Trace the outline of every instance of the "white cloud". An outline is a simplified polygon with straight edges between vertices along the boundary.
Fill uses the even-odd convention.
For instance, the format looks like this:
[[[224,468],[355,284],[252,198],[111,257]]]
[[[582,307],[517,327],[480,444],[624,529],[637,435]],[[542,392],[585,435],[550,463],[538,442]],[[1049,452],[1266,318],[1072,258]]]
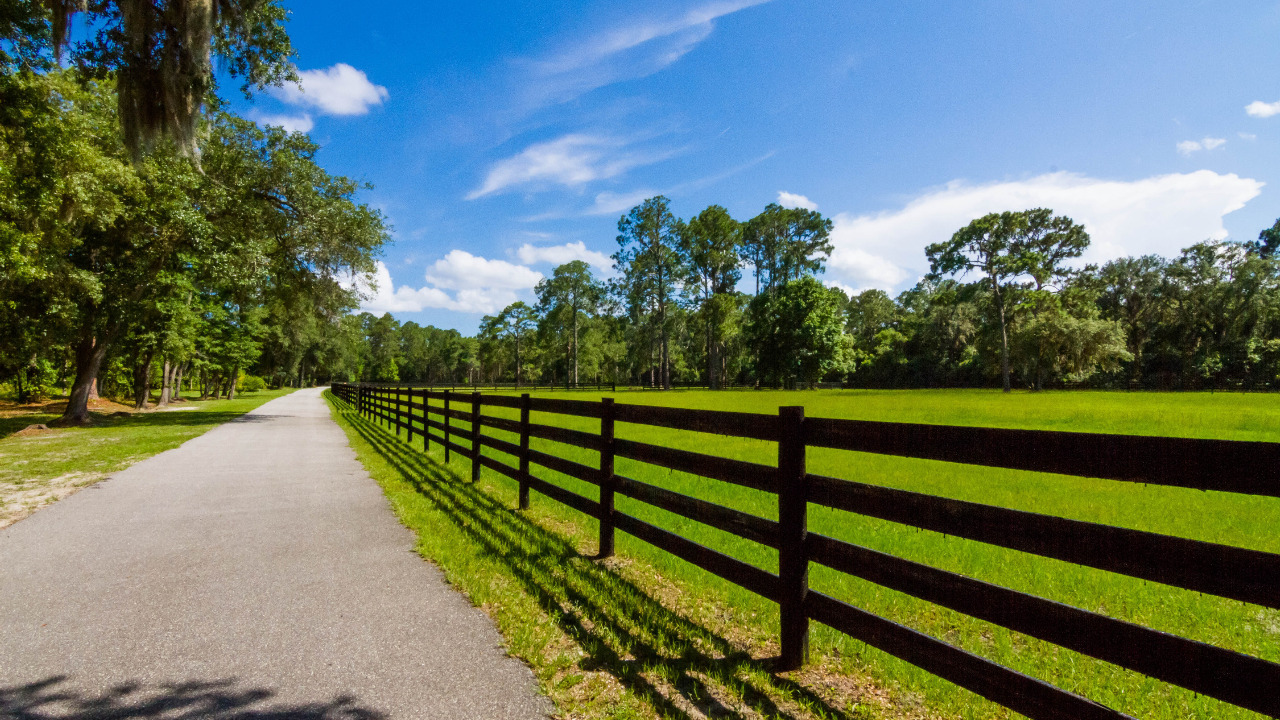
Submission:
[[[634,167],[654,163],[670,157],[672,152],[635,152],[626,150],[628,141],[606,136],[583,134],[569,134],[553,140],[531,145],[516,155],[499,161],[491,168],[481,186],[467,195],[467,199],[475,199],[519,185],[561,185],[569,187],[579,186],[592,181],[614,177]]]
[[[1177,143],[1176,148],[1179,153],[1185,156],[1189,156],[1193,153],[1202,150],[1203,147],[1199,141],[1184,141]]]
[[[1226,139],[1222,138],[1206,137],[1198,141],[1185,141],[1177,144],[1177,148],[1179,152],[1185,155],[1189,155],[1200,150],[1211,151],[1226,144]]]
[[[553,55],[537,60],[523,62],[531,77],[525,89],[527,103],[534,107],[568,101],[594,89],[624,80],[646,77],[676,62],[710,35],[718,18],[764,3],[770,0],[722,0],[702,5],[675,17],[657,20],[646,20],[598,34]]]
[[[1239,138],[1248,141],[1256,141],[1258,136],[1252,133],[1238,132],[1237,134]]]
[[[1265,118],[1280,114],[1280,101],[1269,103],[1261,101],[1254,101],[1245,107],[1246,113],[1250,116],[1260,118]]]
[[[264,126],[278,126],[289,132],[308,132],[315,126],[312,118],[307,112],[297,116],[287,115],[271,115],[255,113],[250,115],[257,124]]]
[[[1225,145],[1226,140],[1222,138],[1206,137],[1198,141],[1184,141],[1177,143],[1176,148],[1179,153],[1185,156],[1189,156],[1194,153],[1203,150],[1209,151]]]
[[[602,271],[610,271],[612,267],[612,260],[603,253],[587,249],[584,242],[579,242],[552,246],[535,246],[527,243],[520,246],[515,253],[518,260],[527,265],[542,263],[546,263],[557,266],[576,260],[581,260]]]
[[[1202,239],[1227,237],[1222,218],[1260,194],[1263,182],[1202,169],[1193,173],[1163,175],[1132,181],[1109,181],[1060,171],[1024,180],[973,185],[958,180],[922,194],[899,209],[864,215],[836,214],[831,239],[834,249],[827,268],[827,281],[865,289],[876,287],[892,291],[902,289],[929,271],[924,246],[945,240],[971,220],[990,212],[1046,207],[1084,224],[1093,241],[1082,262],[1102,262],[1128,255],[1158,254],[1169,256]]]
[[[272,94],[287,103],[315,108],[323,114],[334,115],[362,115],[367,113],[372,106],[379,105],[390,96],[385,87],[373,84],[364,72],[344,63],[339,63],[327,69],[299,70],[300,84],[288,84],[272,90]]]
[[[354,286],[363,297],[360,309],[374,313],[419,312],[429,309],[442,309],[466,313],[493,314],[520,298],[521,293],[532,289],[544,275],[528,268],[499,260],[491,260],[472,255],[462,250],[453,250],[429,269],[426,275],[427,285],[416,289],[406,285],[396,287],[385,264],[379,261],[372,276],[358,277],[344,284],[349,287]]]
[[[818,205],[805,196],[784,191],[779,191],[777,201],[777,203],[783,207],[790,208],[797,208],[809,210],[817,210]]]
[[[507,290],[526,289],[534,287],[543,275],[526,267],[499,260],[492,260],[470,254],[466,251],[455,249],[433,264],[426,272],[426,280],[439,288],[462,290],[476,288],[491,288]]]

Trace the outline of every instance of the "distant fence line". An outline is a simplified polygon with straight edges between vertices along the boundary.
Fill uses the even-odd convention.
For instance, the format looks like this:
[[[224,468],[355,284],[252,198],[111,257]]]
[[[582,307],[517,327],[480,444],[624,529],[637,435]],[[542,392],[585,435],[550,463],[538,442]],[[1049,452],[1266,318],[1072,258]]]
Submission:
[[[797,669],[807,660],[809,620],[818,621],[1032,719],[1129,718],[1120,712],[808,588],[808,569],[816,563],[985,621],[1253,711],[1280,718],[1280,664],[969,578],[808,531],[809,503],[1271,608],[1280,608],[1280,555],[951,499],[811,474],[806,469],[807,448],[823,448],[1280,498],[1280,444],[891,423],[805,417],[804,407],[781,407],[777,415],[673,408],[619,403],[431,390],[390,385],[334,384],[331,392],[363,416],[421,438],[426,452],[432,442],[470,459],[472,481],[484,466],[518,482],[522,510],[532,490],[598,520],[600,556],[612,555],[617,529],[779,604],[781,646],[780,669]],[[778,497],[777,522],[618,475],[613,464],[620,457],[766,492]],[[779,573],[775,575],[614,509],[615,495],[631,498],[778,550]],[[614,426],[619,422],[777,442],[777,467],[616,438]],[[594,467],[529,448],[534,437],[598,452],[599,464]],[[579,495],[532,474],[533,464],[598,486],[598,500]],[[531,411],[600,420],[598,434],[530,422]],[[519,409],[519,421],[482,414],[485,407]],[[518,444],[483,434],[486,427],[519,435]],[[515,458],[514,466],[480,452],[484,446]]]

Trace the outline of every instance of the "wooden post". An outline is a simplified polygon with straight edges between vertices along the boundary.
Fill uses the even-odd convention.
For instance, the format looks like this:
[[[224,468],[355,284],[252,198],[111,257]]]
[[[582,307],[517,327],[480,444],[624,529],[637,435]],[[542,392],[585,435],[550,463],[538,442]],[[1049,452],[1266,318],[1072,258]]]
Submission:
[[[600,450],[599,493],[599,540],[597,557],[602,558],[613,556],[615,548],[614,498],[616,483],[616,476],[614,470],[614,444],[616,411],[613,398],[604,398],[601,402],[602,409],[600,431],[601,446]]]
[[[451,393],[449,389],[444,391],[444,446],[445,460],[446,464],[450,462],[451,454],[450,421],[452,419],[449,417]]]
[[[428,407],[429,403],[428,394],[430,390],[422,389],[422,412],[423,452],[429,454],[430,450],[430,446],[429,421],[430,415]]]
[[[779,551],[781,650],[779,670],[786,671],[799,669],[808,659],[808,620],[803,606],[808,590],[808,559],[804,548],[807,532],[806,454],[803,406],[779,407],[780,431],[778,453]]]
[[[519,466],[519,498],[518,505],[521,510],[528,510],[530,497],[529,476],[529,452],[530,394],[526,393],[521,395],[520,416],[520,443]]]
[[[476,482],[480,479],[481,437],[480,411],[481,407],[481,392],[475,391],[472,396],[471,430],[472,434],[471,477],[472,482]]]

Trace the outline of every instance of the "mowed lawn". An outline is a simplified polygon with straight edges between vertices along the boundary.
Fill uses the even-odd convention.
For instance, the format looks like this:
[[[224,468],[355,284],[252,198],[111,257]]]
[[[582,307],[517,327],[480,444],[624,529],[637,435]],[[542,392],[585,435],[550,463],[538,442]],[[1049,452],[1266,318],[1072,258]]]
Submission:
[[[1064,392],[1016,393],[966,391],[729,391],[617,392],[616,402],[769,413],[784,405],[804,405],[808,416],[960,425],[1280,442],[1280,396],[1257,394]],[[1280,553],[1280,500],[834,451],[810,449],[810,472],[982,503]],[[1140,624],[1280,662],[1280,612],[836,511],[810,506],[811,530],[934,566]],[[811,569],[811,587],[1141,718],[1242,718],[1259,716],[815,565]],[[813,624],[812,655],[853,675],[867,672],[908,704],[921,698],[929,708],[960,717],[1006,717],[1009,712],[823,626]],[[777,632],[777,606],[619,532],[618,553],[650,564],[685,597],[728,608],[757,651],[767,651]],[[775,520],[776,498],[762,493],[619,458],[619,474]],[[619,496],[618,509],[776,573],[776,551]],[[769,464],[776,462],[775,444],[618,423],[618,437]],[[535,509],[552,517],[560,529],[586,543],[594,534],[595,522],[534,493]],[[534,438],[532,447],[590,465],[598,461],[595,453]],[[598,421],[535,412],[531,421],[597,432]],[[485,484],[504,503],[514,503],[515,483],[485,469]],[[594,499],[595,487],[534,466],[534,474]],[[541,396],[590,400],[600,393],[538,393]],[[490,407],[484,413],[515,419],[515,411]],[[468,461],[455,457],[456,472],[465,478]],[[512,464],[511,457],[486,449],[485,453]],[[487,428],[485,432],[510,441],[514,436]]]
[[[46,424],[57,418],[66,403],[50,403],[28,411],[20,408],[7,411],[0,419],[0,528],[10,524],[44,506],[148,457],[175,447],[215,426],[234,419],[270,400],[291,392],[291,388],[238,395],[234,400],[198,400],[195,394],[185,394],[185,402],[175,403],[166,409],[145,411],[93,412],[93,424],[85,427],[57,428],[32,432],[22,432],[27,425]],[[109,411],[125,407],[110,403]]]

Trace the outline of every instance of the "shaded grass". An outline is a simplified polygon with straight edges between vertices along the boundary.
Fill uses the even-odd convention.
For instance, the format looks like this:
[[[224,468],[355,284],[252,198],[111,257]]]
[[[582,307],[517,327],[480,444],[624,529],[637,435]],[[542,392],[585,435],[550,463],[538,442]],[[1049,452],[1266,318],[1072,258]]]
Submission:
[[[542,687],[565,716],[592,718],[870,718],[883,703],[868,687],[824,685],[816,668],[784,677],[771,672],[772,659],[753,656],[745,643],[733,641],[680,611],[681,600],[671,595],[669,585],[649,568],[626,560],[592,561],[593,545],[544,504],[530,513],[513,510],[514,492],[487,477],[473,485],[454,469],[402,443],[330,396],[336,414],[360,460],[384,489],[401,521],[418,532],[418,552],[438,565],[449,580],[492,616],[513,654],[530,664]],[[727,606],[700,602],[702,614],[733,613]]]
[[[804,404],[809,416],[1117,433],[1273,441],[1280,439],[1280,412],[1276,396],[1231,394],[1081,393],[1004,394],[984,391],[690,392],[617,394],[618,401],[774,413],[779,405]],[[1280,553],[1280,499],[1253,497],[825,450],[810,450],[811,472],[972,501]],[[1280,661],[1280,612],[845,513],[811,506],[811,530],[954,572],[1275,661]],[[1259,716],[815,565],[810,584],[816,589],[1134,715],[1158,718],[1250,718]],[[887,687],[922,691],[930,706],[966,717],[1004,717],[1010,713],[915,668],[816,624],[813,633],[814,656],[854,674],[868,671]],[[742,633],[762,648],[777,634],[777,606],[620,533],[619,553],[652,566],[684,596],[732,608]],[[775,520],[776,499],[766,494],[619,459],[619,474]],[[618,509],[770,571],[776,571],[776,551],[621,497]],[[762,442],[619,424],[618,436],[771,465],[776,460],[776,446]],[[595,523],[540,497],[534,507],[548,506],[571,537],[592,538]],[[535,448],[590,465],[597,461],[596,453],[534,439]],[[599,421],[536,413],[532,421],[596,432]],[[597,496],[593,486],[543,470],[534,473],[590,498]],[[514,412],[486,407],[486,414],[514,417]],[[513,441],[513,436],[486,428],[486,432]],[[600,394],[580,393],[571,397],[593,399]],[[514,459],[486,450],[509,464]],[[493,479],[501,488],[515,483]]]
[[[193,401],[181,404],[181,409],[115,415],[95,414],[93,424],[85,427],[58,428],[27,435],[12,434],[31,424],[46,423],[56,417],[50,404],[33,412],[12,414],[0,420],[0,521],[2,527],[55,500],[150,456],[175,447],[215,426],[236,418],[270,400],[288,393],[291,388],[243,395],[233,400]]]

